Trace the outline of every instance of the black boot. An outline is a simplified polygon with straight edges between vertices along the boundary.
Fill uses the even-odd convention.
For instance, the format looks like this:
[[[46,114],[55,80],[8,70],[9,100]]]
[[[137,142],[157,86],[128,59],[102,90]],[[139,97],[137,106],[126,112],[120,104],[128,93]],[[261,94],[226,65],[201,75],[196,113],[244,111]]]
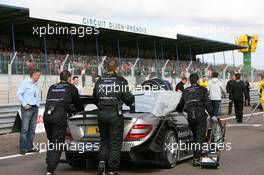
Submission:
[[[98,173],[96,174],[101,175],[105,175],[105,161],[100,161],[98,167]]]

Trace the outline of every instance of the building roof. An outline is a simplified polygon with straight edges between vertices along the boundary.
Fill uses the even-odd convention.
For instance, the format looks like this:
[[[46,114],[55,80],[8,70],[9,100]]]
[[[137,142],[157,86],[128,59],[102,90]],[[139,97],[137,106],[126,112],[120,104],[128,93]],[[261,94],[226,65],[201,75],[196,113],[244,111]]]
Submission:
[[[145,34],[135,33],[128,32],[115,30],[105,29],[100,29],[100,39],[105,43],[112,43],[117,40],[119,41],[121,46],[123,45],[132,47],[136,47],[136,41],[139,45],[139,48],[154,49],[154,44],[159,50],[162,44],[162,46],[165,51],[172,52],[176,53],[176,45],[180,53],[189,54],[190,52],[193,56],[195,55],[212,53],[217,52],[234,50],[239,49],[245,48],[247,47],[229,43],[214,40],[179,34],[173,38],[168,38],[164,37]],[[27,35],[32,35],[32,26],[39,26],[47,24],[57,24],[70,25],[72,26],[76,24],[69,24],[61,22],[55,21],[50,21],[39,19],[29,17],[29,9],[27,8],[16,7],[12,6],[0,5],[0,34],[10,34],[11,26],[13,24],[16,34]]]

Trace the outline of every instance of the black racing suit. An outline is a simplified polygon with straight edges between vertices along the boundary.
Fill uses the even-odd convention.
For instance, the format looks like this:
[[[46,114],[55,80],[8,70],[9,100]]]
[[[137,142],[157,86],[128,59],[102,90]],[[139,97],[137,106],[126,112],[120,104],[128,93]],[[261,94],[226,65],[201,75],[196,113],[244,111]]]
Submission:
[[[227,83],[226,87],[226,91],[229,95],[229,101],[228,110],[228,114],[231,115],[232,113],[232,108],[234,101],[232,91],[231,92],[232,84],[236,81],[234,80],[229,80]]]
[[[211,102],[208,97],[208,93],[206,88],[202,87],[197,84],[194,84],[184,90],[179,104],[177,108],[178,113],[183,111],[183,110],[187,112],[188,120],[189,124],[194,136],[194,142],[198,144],[202,147],[202,145],[205,141],[207,120],[207,115],[205,111],[205,109],[212,118],[214,114]],[[202,153],[202,150],[193,148],[194,150],[194,158],[200,158]]]
[[[246,91],[245,100],[245,106],[250,106],[250,85],[248,81],[247,81],[244,83]]]
[[[120,162],[121,148],[123,140],[124,121],[122,114],[122,104],[124,103],[129,106],[134,102],[134,97],[129,91],[128,82],[122,77],[115,74],[115,73],[110,72],[105,76],[104,76],[97,81],[94,89],[93,96],[99,109],[98,116],[98,122],[100,133],[101,144],[101,148],[99,156],[99,160],[102,161],[108,162],[109,167],[111,172],[115,172],[118,171]]]
[[[243,103],[244,97],[245,96],[247,96],[247,92],[243,81],[239,80],[237,80],[232,84],[231,91],[233,95],[235,110],[236,119],[238,123],[241,123],[243,120],[243,109],[244,101]]]
[[[79,95],[77,88],[73,85],[65,82],[60,82],[62,83],[55,84],[50,87],[48,91],[45,108],[44,115],[44,124],[47,136],[49,142],[46,161],[47,165],[47,171],[52,172],[55,170],[59,161],[63,148],[58,146],[60,143],[64,143],[67,125],[67,117],[70,110],[70,105],[74,105],[76,111],[83,111],[83,106],[81,103]],[[57,146],[57,149],[53,149],[53,146]]]

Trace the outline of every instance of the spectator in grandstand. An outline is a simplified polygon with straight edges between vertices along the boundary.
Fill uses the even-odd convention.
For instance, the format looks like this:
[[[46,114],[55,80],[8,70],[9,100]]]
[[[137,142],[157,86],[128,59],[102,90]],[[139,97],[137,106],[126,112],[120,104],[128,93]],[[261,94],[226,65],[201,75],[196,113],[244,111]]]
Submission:
[[[95,78],[96,83],[101,77],[100,75],[96,75]]]
[[[171,82],[172,86],[174,84],[176,84],[176,75],[177,77],[176,73],[176,69],[174,67],[171,72],[171,76],[172,80]]]
[[[148,80],[150,80],[158,77],[155,76],[155,72],[149,72],[148,76],[147,77]]]
[[[184,88],[185,90],[184,86],[187,82],[187,78],[185,77],[183,77],[180,82],[176,85],[176,89],[174,89],[178,92],[183,92]]]
[[[208,87],[208,81],[206,76],[202,76],[204,77],[200,80],[199,85],[206,88]]]
[[[221,104],[222,93],[225,94],[225,91],[222,84],[224,84],[218,78],[218,72],[213,72],[212,76],[214,77],[210,80],[209,81],[209,87],[208,85],[209,92],[209,96],[212,102],[214,112],[214,116],[218,117],[219,113],[220,104]]]
[[[180,76],[180,77],[184,77],[188,78],[190,75],[190,74],[187,68],[183,68],[181,73]]]
[[[235,74],[233,74],[231,78],[227,83],[226,87],[226,91],[229,95],[229,100],[228,111],[228,115],[231,115],[232,114],[232,110],[233,102],[234,102],[233,100],[233,96],[231,92],[231,88],[233,83],[234,83],[236,79]]]
[[[39,150],[33,147],[33,143],[35,132],[38,114],[38,110],[40,105],[40,87],[38,83],[38,81],[40,77],[40,71],[36,69],[32,69],[30,73],[30,79],[24,80],[20,86],[17,91],[17,97],[21,105],[21,122],[20,143],[20,155],[24,155],[28,152],[38,152]]]
[[[233,84],[232,82],[231,91],[233,97],[235,109],[235,112],[237,123],[242,123],[243,121],[243,111],[244,101],[243,103],[244,98],[247,94],[245,86],[243,81],[240,80],[241,76],[240,72],[235,74],[236,80]]]
[[[85,87],[86,77],[86,69],[83,69],[81,72],[82,86],[83,87]]]
[[[181,73],[180,74],[181,79],[183,77],[185,77],[186,70],[184,69],[186,68],[182,69]]]
[[[78,76],[74,76],[72,80],[72,82],[76,88],[77,88],[80,95],[82,95],[82,89],[79,85],[79,77]]]
[[[145,74],[144,76],[144,71],[143,70],[139,72],[141,73],[139,75],[137,84],[142,84],[146,79]]]
[[[246,89],[245,101],[244,105],[246,106],[250,106],[250,87],[251,89],[250,84],[248,80],[245,80],[244,84]]]
[[[68,64],[68,71],[72,74],[74,74],[74,65],[73,61],[69,61],[71,62]]]

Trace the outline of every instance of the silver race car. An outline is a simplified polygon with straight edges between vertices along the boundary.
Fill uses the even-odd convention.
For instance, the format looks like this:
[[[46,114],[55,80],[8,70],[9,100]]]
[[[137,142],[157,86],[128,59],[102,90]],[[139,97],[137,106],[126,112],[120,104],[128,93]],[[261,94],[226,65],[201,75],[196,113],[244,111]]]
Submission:
[[[160,165],[163,167],[170,168],[174,167],[179,161],[192,157],[192,151],[186,150],[181,151],[179,148],[180,143],[182,144],[189,145],[193,140],[193,136],[188,124],[188,122],[185,115],[174,111],[171,111],[168,115],[158,117],[148,112],[138,112],[133,108],[123,107],[124,123],[124,127],[123,142],[121,160],[130,160],[137,163],[148,163]],[[95,108],[94,110],[86,111],[79,113],[68,119],[68,126],[66,140],[68,146],[65,152],[66,158],[69,164],[74,167],[79,166],[87,160],[96,160],[100,149],[100,134],[97,122],[97,109]],[[91,103],[89,97],[82,97],[83,101],[87,101],[85,103]]]

